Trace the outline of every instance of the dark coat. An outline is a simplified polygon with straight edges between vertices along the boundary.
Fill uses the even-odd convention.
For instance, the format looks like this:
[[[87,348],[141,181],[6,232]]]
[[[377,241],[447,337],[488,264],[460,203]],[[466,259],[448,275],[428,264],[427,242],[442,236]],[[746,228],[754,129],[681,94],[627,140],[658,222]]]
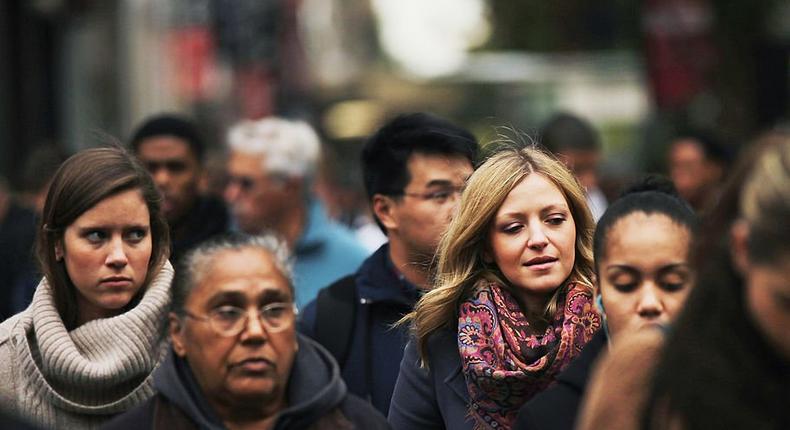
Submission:
[[[409,342],[406,348],[391,403],[388,421],[394,430],[450,429],[455,430],[472,429],[474,425],[473,418],[468,417],[469,396],[465,379],[461,369],[461,361],[458,348],[457,335],[454,330],[442,329],[428,338],[428,369],[420,367],[419,355],[414,341]]]
[[[229,232],[230,218],[227,208],[221,200],[212,196],[198,196],[192,209],[180,220],[170,226],[171,238],[171,253],[170,260],[175,264],[184,254],[204,241],[216,235]]]
[[[544,429],[559,430],[564,429],[573,430],[578,413],[581,399],[585,391],[592,367],[596,360],[607,347],[607,340],[604,330],[599,330],[584,348],[578,357],[569,364],[566,369],[556,376],[556,383],[534,397],[520,409],[513,429],[531,430]]]
[[[316,343],[298,334],[299,347],[288,382],[287,393],[288,407],[280,412],[272,428],[276,430],[295,429],[389,429],[384,417],[367,403],[349,394],[340,376],[339,369],[329,353]],[[115,418],[103,427],[109,429],[161,429],[172,430],[191,428],[215,430],[225,429],[224,425],[205,398],[187,362],[179,358],[172,352],[156,372],[154,383],[157,394],[142,405]]]
[[[387,415],[404,348],[408,340],[407,327],[392,327],[402,316],[411,311],[418,297],[418,291],[416,287],[404,279],[396,270],[389,257],[389,245],[385,244],[364,261],[355,275],[356,295],[357,304],[347,359],[342,368],[342,376],[348,387],[350,392],[370,401],[379,411]],[[315,337],[316,317],[316,300],[308,304],[302,313],[300,324],[300,332],[310,337]]]

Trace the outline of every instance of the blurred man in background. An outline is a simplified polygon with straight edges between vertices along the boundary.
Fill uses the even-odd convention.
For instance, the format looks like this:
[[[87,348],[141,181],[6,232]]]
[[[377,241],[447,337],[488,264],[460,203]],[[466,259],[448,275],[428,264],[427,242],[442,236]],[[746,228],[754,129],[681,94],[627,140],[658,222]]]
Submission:
[[[597,132],[587,121],[577,116],[567,113],[559,113],[550,118],[542,127],[539,135],[540,143],[564,162],[577,178],[586,191],[586,196],[593,218],[597,221],[607,208],[607,199],[599,187],[598,169],[601,157],[601,143]]]
[[[162,207],[170,228],[172,250],[170,259],[175,262],[188,250],[212,236],[227,232],[229,228],[229,215],[222,200],[208,195],[200,194],[200,184],[203,179],[203,168],[205,145],[195,125],[189,119],[173,114],[161,114],[146,119],[132,135],[131,144],[134,152],[151,174],[163,198]]]
[[[710,133],[698,131],[689,131],[678,134],[670,143],[668,154],[668,161],[669,175],[681,196],[692,205],[696,212],[700,212],[717,199],[720,187],[730,161],[730,157],[725,147]]]
[[[224,194],[238,228],[249,235],[271,230],[281,236],[292,250],[295,258],[294,277],[297,304],[300,308],[314,298],[320,288],[341,277],[356,270],[368,253],[357,241],[349,229],[329,219],[322,206],[311,191],[320,158],[320,141],[314,130],[305,122],[269,117],[257,121],[245,120],[231,127],[228,133],[229,158],[227,164],[227,183]]]

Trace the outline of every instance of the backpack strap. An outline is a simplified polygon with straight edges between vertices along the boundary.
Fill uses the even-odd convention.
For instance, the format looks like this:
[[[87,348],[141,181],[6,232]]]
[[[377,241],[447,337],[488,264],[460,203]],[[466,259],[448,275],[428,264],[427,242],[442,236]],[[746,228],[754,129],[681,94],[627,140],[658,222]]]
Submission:
[[[342,369],[347,358],[351,341],[356,311],[356,288],[355,275],[349,275],[336,281],[326,288],[319,291],[316,304],[315,340],[325,347],[335,358]]]

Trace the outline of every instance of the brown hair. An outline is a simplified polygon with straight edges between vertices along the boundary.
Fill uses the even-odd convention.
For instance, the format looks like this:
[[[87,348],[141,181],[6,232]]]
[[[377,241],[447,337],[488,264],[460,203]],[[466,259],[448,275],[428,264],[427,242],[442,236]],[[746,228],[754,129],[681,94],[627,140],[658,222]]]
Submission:
[[[53,290],[56,307],[67,328],[72,328],[76,323],[78,313],[75,288],[70,279],[63,261],[58,261],[55,254],[56,245],[63,240],[65,229],[84,213],[104,199],[124,191],[138,189],[149,211],[152,243],[152,253],[144,285],[148,284],[168,258],[170,245],[169,230],[161,209],[161,198],[151,177],[135,158],[120,147],[104,147],[84,150],[68,158],[55,173],[48,192],[36,239],[36,256],[41,270]]]

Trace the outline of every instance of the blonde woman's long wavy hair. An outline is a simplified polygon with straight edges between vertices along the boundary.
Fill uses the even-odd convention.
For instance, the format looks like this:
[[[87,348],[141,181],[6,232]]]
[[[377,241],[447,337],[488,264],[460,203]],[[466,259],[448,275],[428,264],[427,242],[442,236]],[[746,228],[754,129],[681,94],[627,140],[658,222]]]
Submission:
[[[554,183],[560,190],[565,198],[576,226],[575,263],[569,276],[562,286],[574,281],[587,287],[592,295],[593,289],[592,281],[594,274],[592,243],[594,222],[587,205],[583,188],[564,164],[549,154],[533,146],[519,147],[513,142],[497,151],[478,168],[470,178],[463,194],[457,211],[438,247],[434,288],[423,296],[413,311],[402,319],[400,323],[411,323],[411,329],[422,358],[423,365],[427,364],[427,340],[432,333],[443,327],[452,328],[457,327],[458,309],[461,301],[466,298],[474,285],[481,280],[494,281],[510,289],[509,284],[495,265],[484,261],[484,254],[487,249],[490,226],[498,210],[512,189],[530,174],[540,174]],[[528,317],[549,322],[563,299],[563,288],[558,287],[542,310],[526,309]]]

